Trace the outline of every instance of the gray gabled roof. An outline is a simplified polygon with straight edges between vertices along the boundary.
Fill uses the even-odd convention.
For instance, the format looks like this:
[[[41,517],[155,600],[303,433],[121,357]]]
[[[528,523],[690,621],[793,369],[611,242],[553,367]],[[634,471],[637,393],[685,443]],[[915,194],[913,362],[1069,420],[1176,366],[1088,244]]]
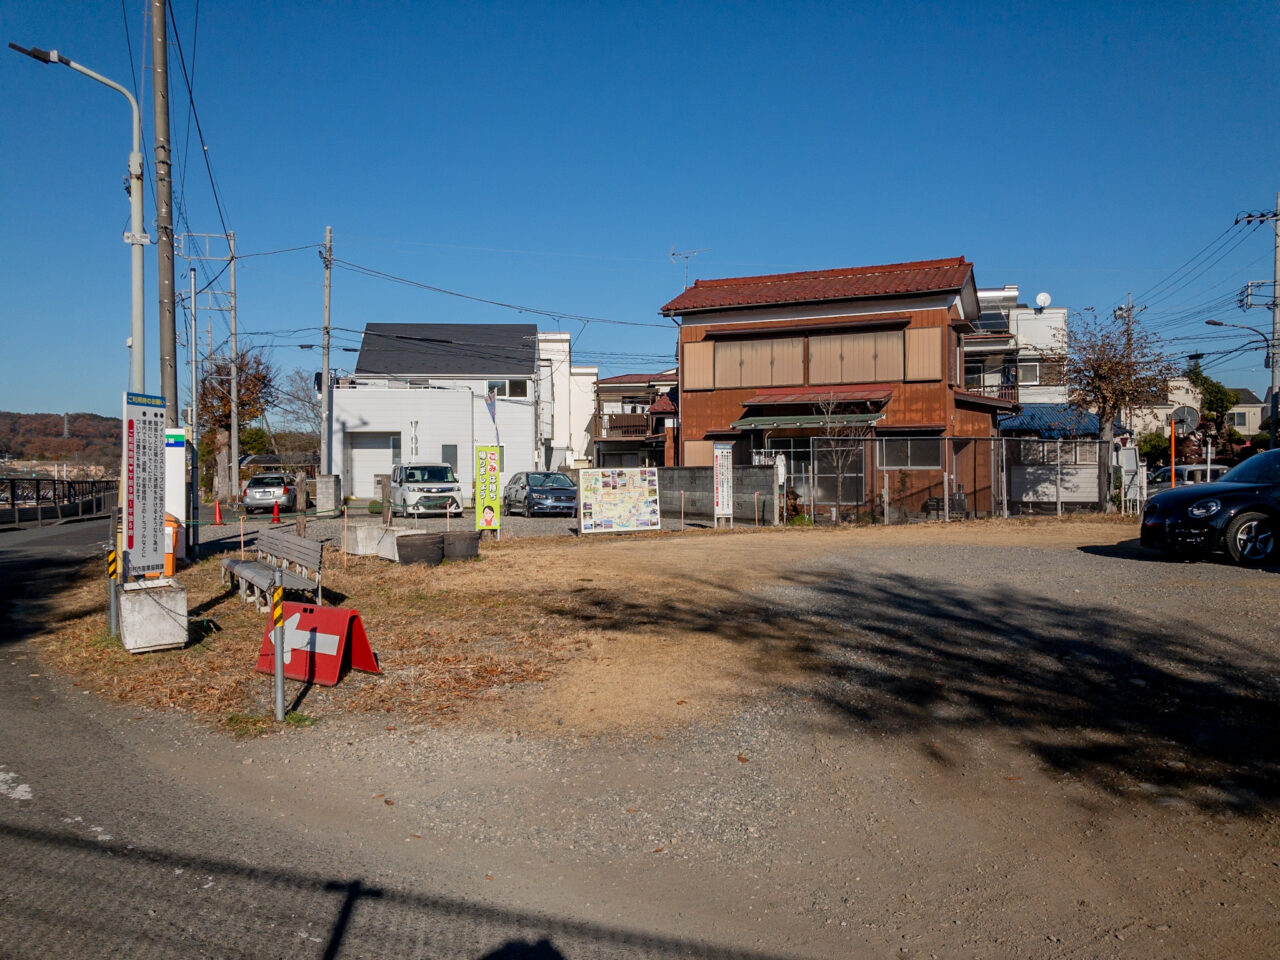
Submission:
[[[1228,392],[1235,393],[1238,397],[1237,405],[1255,405],[1263,402],[1253,391],[1247,388],[1235,388],[1227,387]]]
[[[365,328],[355,371],[355,376],[389,376],[482,378],[497,377],[533,377],[536,371],[537,324],[462,324],[368,323]]]

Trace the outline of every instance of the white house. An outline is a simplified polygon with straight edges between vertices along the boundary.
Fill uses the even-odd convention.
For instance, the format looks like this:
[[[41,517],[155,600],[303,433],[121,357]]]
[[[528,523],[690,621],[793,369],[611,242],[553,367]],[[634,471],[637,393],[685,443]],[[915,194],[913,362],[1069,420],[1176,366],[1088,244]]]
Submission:
[[[1178,407],[1190,407],[1199,412],[1201,404],[1201,394],[1185,376],[1177,376],[1169,380],[1165,391],[1157,398],[1158,402],[1148,406],[1129,409],[1122,414],[1124,420],[1132,429],[1135,436],[1140,436],[1147,433],[1155,433],[1169,436],[1171,429],[1171,416]]]
[[[534,324],[422,324],[374,323],[366,325],[354,375],[338,379],[333,389],[331,446],[346,494],[365,498],[379,495],[378,476],[389,474],[394,464],[411,460],[447,462],[453,465],[469,501],[474,484],[474,447],[497,444],[503,447],[502,482],[513,472],[574,466],[584,461],[594,403],[596,368],[572,366],[568,333],[539,333]]]
[[[1234,429],[1246,439],[1249,439],[1261,430],[1261,424],[1269,414],[1269,405],[1264,408],[1263,402],[1251,389],[1240,387],[1226,388],[1236,394],[1239,401],[1227,412],[1226,425]]]
[[[1007,285],[1002,288],[979,289],[977,293],[981,312],[973,333],[964,338],[965,390],[1024,404],[1065,404],[1068,395],[1061,363],[1055,356],[1063,351],[1068,310],[1060,307],[1031,307],[1019,301],[1018,285]]]

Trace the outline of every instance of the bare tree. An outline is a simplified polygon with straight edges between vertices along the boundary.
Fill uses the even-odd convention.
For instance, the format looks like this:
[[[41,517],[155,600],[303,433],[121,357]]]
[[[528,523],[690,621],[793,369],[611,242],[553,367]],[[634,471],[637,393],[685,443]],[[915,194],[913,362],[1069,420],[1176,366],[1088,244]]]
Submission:
[[[315,389],[313,374],[302,369],[295,369],[288,374],[277,392],[275,408],[281,415],[280,420],[283,426],[319,438],[323,427],[321,400]]]
[[[864,443],[854,442],[868,436],[868,430],[864,425],[850,423],[845,415],[853,412],[853,404],[831,393],[822,399],[815,401],[814,407],[821,419],[825,438],[830,440],[823,450],[836,475],[836,506],[838,519],[843,517],[843,492],[844,482],[852,467],[861,463],[864,452]]]
[[[1100,316],[1092,307],[1071,316],[1060,338],[1055,355],[1044,358],[1062,363],[1070,404],[1096,413],[1099,421],[1098,500],[1101,509],[1109,513],[1112,508],[1109,496],[1115,418],[1126,408],[1150,406],[1167,391],[1169,379],[1178,373],[1178,364],[1161,349],[1158,338],[1134,319],[1130,311],[1120,309],[1110,316]]]

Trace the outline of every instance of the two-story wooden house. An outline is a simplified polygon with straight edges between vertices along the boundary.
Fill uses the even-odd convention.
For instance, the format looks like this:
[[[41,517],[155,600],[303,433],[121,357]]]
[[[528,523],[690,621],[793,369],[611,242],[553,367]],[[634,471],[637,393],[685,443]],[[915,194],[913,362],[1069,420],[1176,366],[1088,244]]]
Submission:
[[[961,257],[875,266],[699,281],[661,308],[663,315],[680,318],[679,353],[680,463],[687,466],[710,465],[715,441],[733,441],[735,461],[750,462],[753,450],[789,452],[793,463],[809,459],[810,438],[828,436],[886,439],[860,485],[864,501],[873,501],[881,479],[872,469],[916,471],[896,478],[897,488],[908,482],[915,500],[938,496],[948,487],[941,474],[988,476],[990,463],[957,463],[954,444],[944,444],[941,438],[995,438],[997,416],[1016,407],[1009,401],[965,391],[963,341],[980,312],[972,265]],[[991,445],[969,444],[967,457],[991,457]]]

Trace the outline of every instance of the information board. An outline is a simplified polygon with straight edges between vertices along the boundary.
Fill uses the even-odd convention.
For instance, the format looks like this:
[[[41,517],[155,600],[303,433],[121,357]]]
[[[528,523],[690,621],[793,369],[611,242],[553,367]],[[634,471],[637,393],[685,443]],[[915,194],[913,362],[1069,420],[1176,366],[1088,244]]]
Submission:
[[[480,446],[475,448],[476,452],[475,487],[475,529],[480,530],[499,530],[501,523],[500,467],[501,463],[500,446]]]
[[[713,452],[714,517],[718,519],[723,517],[732,520],[733,514],[733,442],[714,442]]]
[[[127,555],[125,570],[127,577],[164,571],[165,554],[164,502],[165,498],[165,400],[161,397],[126,392],[124,397],[123,438],[126,477],[125,486],[124,549]]]
[[[657,467],[585,470],[580,471],[580,530],[583,534],[598,532],[629,532],[661,529]]]

